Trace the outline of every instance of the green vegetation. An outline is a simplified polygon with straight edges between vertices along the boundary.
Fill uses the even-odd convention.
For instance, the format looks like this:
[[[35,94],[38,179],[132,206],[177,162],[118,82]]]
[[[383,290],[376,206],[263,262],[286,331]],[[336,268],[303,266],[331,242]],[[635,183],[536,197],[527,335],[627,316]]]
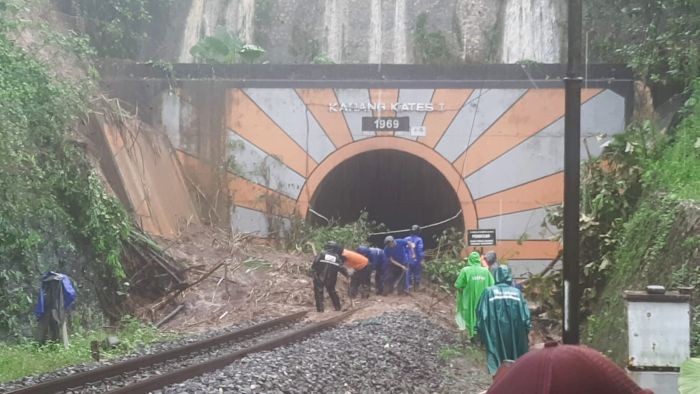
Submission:
[[[624,226],[619,245],[611,257],[613,264],[605,278],[607,283],[594,309],[593,316],[586,330],[587,341],[598,349],[606,351],[615,359],[621,362],[626,356],[626,341],[619,341],[627,335],[621,335],[614,338],[605,333],[626,331],[626,314],[621,292],[626,289],[639,289],[649,284],[659,284],[670,287],[674,265],[669,263],[683,257],[667,247],[673,243],[669,236],[676,221],[677,210],[675,201],[667,197],[650,197],[641,204],[636,212]]]
[[[658,160],[649,164],[649,170],[644,179],[647,184],[657,185],[664,190],[674,194],[677,198],[682,199],[700,200],[700,78],[694,82],[694,95],[686,101],[687,116],[669,138],[669,146],[663,151]]]
[[[700,74],[700,3],[696,0],[593,0],[585,2],[584,33],[589,31],[591,62],[622,62],[632,67],[643,80],[659,85],[674,84],[681,87],[686,86]]]
[[[245,44],[240,38],[235,35],[230,33],[223,29],[218,29],[213,36],[208,36],[203,38],[194,46],[190,50],[191,55],[198,61],[207,63],[222,64],[245,63],[251,64],[258,62],[265,52],[261,47],[251,44]]]
[[[454,345],[452,346],[448,346],[441,348],[438,355],[439,359],[445,362],[448,362],[453,359],[464,358],[470,361],[470,363],[477,365],[486,365],[486,353],[481,348],[473,346]]]
[[[89,37],[92,45],[101,57],[123,58],[136,59],[142,46],[149,38],[149,28],[158,17],[164,17],[168,15],[168,9],[172,4],[172,0],[78,0],[72,2],[74,12],[84,26],[84,30]]]
[[[119,202],[106,192],[98,175],[94,172],[72,127],[87,110],[86,94],[92,90],[89,84],[54,80],[45,66],[14,44],[8,36],[16,26],[6,22],[13,17],[0,9],[0,169],[0,188],[3,194],[0,210],[0,293],[0,337],[26,337],[32,322],[30,311],[41,274],[49,270],[60,270],[85,281],[79,291],[85,303],[97,300],[104,310],[113,310],[122,300],[116,293],[125,277],[120,261],[121,245],[128,233],[129,221]]]
[[[311,62],[313,64],[335,64],[335,63],[331,58],[324,54],[319,54],[314,57]]]
[[[696,358],[691,358],[684,363],[681,367],[679,381],[679,390],[680,394],[691,394],[700,392],[700,359]]]
[[[428,31],[428,20],[429,14],[426,12],[421,12],[417,17],[413,39],[414,41],[414,62],[418,64],[449,64],[458,62],[458,56],[454,54],[446,36],[442,31]]]
[[[696,81],[694,91],[685,108],[686,117],[668,136],[655,138],[645,132],[650,126],[633,128],[618,141],[625,141],[624,157],[607,156],[608,161],[604,175],[597,175],[598,183],[611,181],[610,187],[597,187],[592,199],[583,199],[600,208],[589,220],[597,227],[606,219],[610,224],[609,231],[583,232],[582,244],[595,245],[602,258],[588,262],[583,272],[587,287],[586,302],[591,314],[585,332],[587,341],[596,348],[607,352],[620,363],[626,356],[626,343],[608,334],[624,330],[626,317],[621,291],[625,289],[638,289],[650,284],[658,284],[671,288],[681,286],[697,286],[700,282],[700,269],[697,265],[697,255],[700,243],[696,236],[685,233],[694,219],[691,208],[684,207],[683,199],[698,201],[697,177],[700,172],[700,156],[696,147],[700,130],[698,119],[700,115],[700,86]],[[692,355],[700,354],[700,309],[695,301],[693,305]],[[589,179],[586,185],[597,185]],[[615,171],[626,168],[621,174]]]
[[[100,351],[101,359],[113,358],[130,352],[149,343],[175,338],[175,335],[159,331],[155,327],[143,325],[133,318],[125,317],[116,333],[108,333],[104,330],[84,331],[77,331],[71,335],[69,348],[65,350],[61,344],[48,344],[42,346],[34,342],[29,341],[7,346],[0,347],[0,382],[8,381],[23,377],[51,371],[62,367],[91,361],[91,341],[97,341],[102,342],[109,335],[115,335],[120,339],[120,343],[116,348]]]
[[[442,232],[439,236],[435,237],[437,242],[437,246],[431,259],[425,262],[425,273],[432,282],[437,284],[448,292],[452,292],[454,284],[460,271],[466,264],[461,257],[462,250],[466,247],[464,240],[464,234],[452,228]]]
[[[334,241],[345,247],[352,248],[362,244],[367,244],[370,234],[377,231],[381,231],[384,227],[383,225],[369,220],[369,216],[367,212],[361,212],[357,220],[353,222],[341,225],[335,221],[322,225],[311,225],[299,217],[292,218],[291,225],[285,237],[285,246],[289,249],[295,248],[300,250],[303,249],[310,251],[308,247],[312,244],[317,252],[321,250],[327,242]]]

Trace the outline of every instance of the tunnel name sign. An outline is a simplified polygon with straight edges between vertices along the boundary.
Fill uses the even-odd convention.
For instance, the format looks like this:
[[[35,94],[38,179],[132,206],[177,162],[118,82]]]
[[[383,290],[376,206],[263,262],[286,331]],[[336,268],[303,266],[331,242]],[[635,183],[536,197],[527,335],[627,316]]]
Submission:
[[[412,112],[442,112],[446,110],[446,107],[444,103],[436,103],[428,102],[420,103],[404,102],[386,103],[380,102],[376,103],[368,102],[337,102],[335,103],[330,103],[328,108],[329,112],[356,112],[379,111]]]
[[[496,244],[496,229],[479,229],[477,230],[468,230],[468,246],[492,246]]]

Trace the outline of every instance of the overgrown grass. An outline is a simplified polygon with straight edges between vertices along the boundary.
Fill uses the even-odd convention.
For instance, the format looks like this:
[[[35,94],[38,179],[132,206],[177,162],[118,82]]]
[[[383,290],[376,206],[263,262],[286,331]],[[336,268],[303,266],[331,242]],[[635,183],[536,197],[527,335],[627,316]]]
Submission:
[[[65,350],[61,344],[47,344],[42,346],[35,342],[29,341],[10,345],[0,346],[0,382],[10,381],[22,377],[52,371],[66,366],[91,361],[91,341],[103,341],[108,333],[101,330],[99,331],[87,331],[72,333],[70,340],[70,347]],[[174,334],[161,331],[152,326],[143,324],[132,318],[127,318],[122,321],[121,328],[114,335],[118,336],[121,342],[119,346],[108,351],[101,349],[101,358],[111,358],[128,353],[139,347],[152,342],[176,338]]]
[[[626,311],[622,295],[624,290],[641,290],[647,285],[654,284],[672,288],[682,284],[693,285],[698,279],[693,276],[695,269],[684,263],[691,261],[697,247],[684,232],[688,227],[677,200],[668,195],[662,199],[654,195],[648,195],[637,211],[625,225],[621,241],[612,259],[614,263],[610,270],[608,283],[603,292],[593,315],[589,317],[584,332],[584,340],[593,347],[607,354],[621,365],[627,358],[627,341],[619,339],[627,337]],[[698,336],[700,328],[697,324],[697,316],[693,316],[696,320],[693,330],[694,337]],[[681,278],[681,269],[691,273]],[[700,351],[696,347],[692,353]]]
[[[463,358],[476,365],[485,365],[487,361],[485,350],[482,348],[473,346],[457,345],[452,345],[450,346],[446,346],[440,349],[438,353],[438,356],[440,360],[447,362],[453,359],[459,358]]]
[[[672,193],[681,199],[700,201],[700,78],[693,83],[694,94],[687,100],[684,110],[688,113],[686,117],[671,134],[670,144],[664,149],[659,160],[650,164],[650,168],[645,177],[645,182],[650,185]]]
[[[653,130],[649,123],[631,128],[616,141],[626,143],[618,155],[610,155],[610,149],[606,154],[611,168],[617,171],[604,173],[608,186],[600,189],[591,201],[591,206],[604,208],[595,211],[593,232],[583,232],[584,239],[593,239],[601,245],[596,256],[588,254],[591,262],[587,264],[585,273],[600,293],[589,291],[592,315],[588,319],[583,336],[587,343],[610,356],[619,363],[624,363],[627,356],[627,340],[619,341],[626,336],[626,311],[622,295],[623,290],[639,290],[652,283],[672,288],[683,285],[694,287],[700,282],[697,265],[698,239],[692,234],[698,228],[693,223],[697,214],[692,201],[700,201],[700,80],[696,80],[692,87],[693,92],[682,111],[685,118],[665,136]],[[692,316],[692,354],[700,354],[700,309],[695,301]],[[614,218],[608,232],[601,232],[598,223]],[[584,186],[589,188],[602,177],[584,179]],[[631,193],[616,193],[624,185]],[[641,173],[641,177],[627,175]]]

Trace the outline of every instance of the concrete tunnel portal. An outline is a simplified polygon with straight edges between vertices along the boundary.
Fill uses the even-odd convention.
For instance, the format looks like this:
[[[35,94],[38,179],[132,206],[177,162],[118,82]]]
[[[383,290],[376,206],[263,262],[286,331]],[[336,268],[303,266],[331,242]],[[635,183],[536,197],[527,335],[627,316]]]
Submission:
[[[337,219],[339,223],[347,223],[356,220],[362,210],[367,210],[370,220],[385,224],[390,230],[405,229],[416,223],[422,226],[439,222],[452,217],[460,211],[460,204],[456,192],[441,173],[426,160],[417,156],[397,150],[381,149],[358,154],[340,163],[328,173],[319,185],[311,200],[313,209],[327,217]],[[446,223],[422,230],[421,234],[428,249],[436,246],[434,237],[451,227],[464,232],[464,221],[461,214]],[[323,224],[324,220],[313,214],[309,214],[308,218],[312,223]],[[371,241],[375,246],[380,246],[384,236],[373,236]],[[393,235],[403,237],[409,233],[399,233]]]

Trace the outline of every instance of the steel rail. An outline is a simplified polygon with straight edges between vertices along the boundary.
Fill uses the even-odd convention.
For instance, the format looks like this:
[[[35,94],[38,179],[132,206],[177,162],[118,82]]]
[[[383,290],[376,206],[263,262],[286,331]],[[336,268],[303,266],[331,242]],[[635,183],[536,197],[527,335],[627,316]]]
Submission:
[[[9,392],[8,394],[51,394],[82,386],[92,382],[96,382],[125,373],[160,363],[245,337],[263,330],[298,320],[304,317],[307,312],[299,312],[293,314],[270,320],[228,333],[162,352],[141,356],[111,365],[90,370],[59,378]]]
[[[295,330],[267,341],[234,352],[226,355],[162,375],[157,376],[140,381],[109,392],[109,394],[127,394],[125,393],[145,394],[188,379],[210,372],[220,369],[249,354],[273,349],[280,346],[285,345],[306,337],[310,335],[334,326],[354,313],[359,309],[354,309],[329,319],[311,324],[303,328]]]

